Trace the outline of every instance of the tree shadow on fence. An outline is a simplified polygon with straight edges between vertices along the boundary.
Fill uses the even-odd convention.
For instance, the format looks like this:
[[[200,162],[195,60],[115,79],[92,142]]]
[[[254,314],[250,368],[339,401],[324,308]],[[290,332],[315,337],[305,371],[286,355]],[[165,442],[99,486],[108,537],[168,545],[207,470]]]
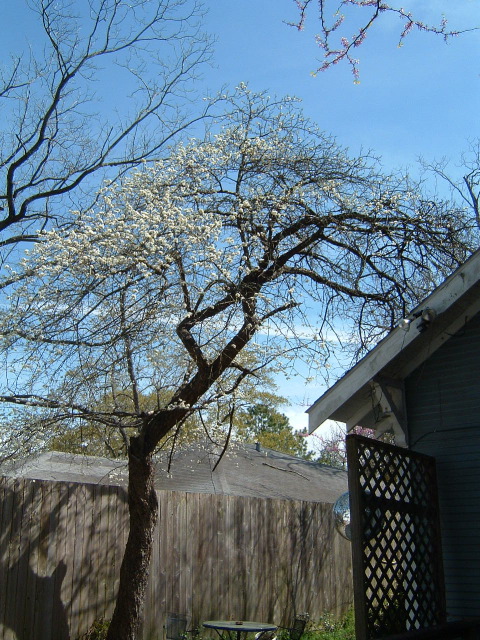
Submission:
[[[124,492],[118,488],[81,484],[2,478],[0,482],[0,640],[71,640],[83,634],[96,618],[108,615],[114,600],[118,570],[124,541]]]
[[[28,640],[45,637],[44,630],[48,628],[49,632],[48,637],[54,640],[70,640],[66,609],[61,598],[62,587],[67,571],[67,566],[63,559],[52,558],[49,552],[52,533],[58,525],[59,515],[63,505],[61,500],[56,505],[45,504],[45,497],[41,486],[30,481],[2,479],[0,490],[0,521],[1,525],[0,544],[0,621],[5,631],[0,637],[13,637],[17,640]]]

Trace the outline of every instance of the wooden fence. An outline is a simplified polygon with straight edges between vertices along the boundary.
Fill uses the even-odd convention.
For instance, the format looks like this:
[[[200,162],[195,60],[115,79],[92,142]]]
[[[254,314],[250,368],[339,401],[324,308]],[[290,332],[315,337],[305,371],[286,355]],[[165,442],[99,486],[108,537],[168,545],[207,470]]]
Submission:
[[[352,602],[350,546],[333,531],[331,505],[316,503],[162,491],[159,495],[160,511],[145,612],[143,640],[161,640],[167,612],[186,614],[193,626],[206,619],[254,619],[285,625],[295,613],[308,612],[313,620],[328,611],[339,612]],[[128,529],[125,491],[120,487],[0,478],[0,640],[77,640],[96,619],[112,615],[121,558]]]

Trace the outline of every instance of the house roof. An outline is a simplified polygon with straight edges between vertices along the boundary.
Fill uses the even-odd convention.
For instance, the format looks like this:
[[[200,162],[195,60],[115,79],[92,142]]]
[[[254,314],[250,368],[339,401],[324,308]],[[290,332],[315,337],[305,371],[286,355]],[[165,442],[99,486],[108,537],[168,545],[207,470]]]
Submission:
[[[393,429],[399,444],[405,444],[405,414],[403,392],[403,380],[468,321],[480,311],[480,249],[440,285],[396,328],[389,333],[385,338],[328,390],[308,409],[310,434],[328,419],[337,420],[346,423],[348,430],[358,425],[375,429],[378,434]],[[435,318],[425,326],[420,313],[426,309],[434,310]]]
[[[218,447],[197,445],[175,451],[169,473],[167,455],[159,456],[155,485],[157,489],[198,493],[216,494],[333,503],[347,488],[347,475],[345,471],[261,447],[258,451],[255,445],[233,443],[214,470],[221,451]],[[54,481],[88,483],[126,486],[127,478],[126,461],[54,452],[46,452],[35,457],[1,470],[2,475]]]

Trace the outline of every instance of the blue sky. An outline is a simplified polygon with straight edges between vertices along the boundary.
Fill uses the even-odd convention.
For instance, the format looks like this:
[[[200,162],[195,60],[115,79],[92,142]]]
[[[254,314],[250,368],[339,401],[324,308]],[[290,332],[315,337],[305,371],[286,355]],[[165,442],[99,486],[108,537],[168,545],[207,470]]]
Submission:
[[[294,19],[296,14],[293,0],[208,0],[207,26],[218,38],[216,49],[216,66],[206,77],[206,84],[214,89],[223,83],[230,86],[241,81],[249,82],[251,89],[267,89],[275,95],[294,95],[302,99],[304,112],[354,153],[363,148],[371,148],[382,156],[387,168],[412,165],[421,154],[430,159],[444,156],[458,156],[468,145],[468,140],[479,134],[480,80],[480,32],[465,34],[445,44],[440,37],[412,31],[400,49],[397,45],[402,23],[394,16],[381,18],[358,51],[360,62],[360,84],[355,86],[349,67],[341,65],[312,77],[310,72],[318,66],[319,52],[313,38],[317,28],[314,12],[302,33],[286,25],[283,20]],[[417,2],[409,2],[423,7],[422,16],[438,24],[444,11],[453,27],[480,24],[480,0],[434,0]],[[408,7],[408,0],[401,4]]]
[[[385,168],[412,166],[420,155],[430,159],[446,156],[456,159],[468,146],[468,141],[479,136],[480,78],[480,31],[465,34],[452,40],[446,45],[440,37],[415,31],[408,36],[402,48],[396,47],[402,24],[397,17],[386,15],[374,25],[365,42],[359,49],[361,83],[355,86],[349,67],[341,64],[314,77],[310,74],[319,64],[319,51],[314,41],[317,25],[313,11],[303,33],[286,25],[284,20],[294,20],[297,16],[294,0],[203,0],[207,11],[204,27],[217,38],[213,67],[205,70],[203,79],[197,86],[200,92],[213,94],[223,86],[232,87],[243,81],[255,90],[266,90],[277,95],[294,95],[302,99],[305,113],[321,127],[354,153],[369,148],[382,156]],[[437,25],[444,13],[453,28],[480,25],[480,0],[391,0],[392,4],[416,8],[414,13]],[[18,0],[0,5],[0,19],[9,26],[2,35],[0,46],[1,60],[8,65],[8,54],[14,49],[24,49],[26,40],[35,40],[38,29],[33,13],[26,11],[27,0]],[[347,36],[354,26],[347,21]],[[334,8],[339,0],[326,0]],[[73,0],[73,6],[84,0]]]
[[[354,154],[369,149],[381,156],[386,170],[409,167],[415,173],[417,159],[422,156],[429,161],[446,157],[452,160],[452,170],[470,141],[480,136],[478,114],[480,110],[480,31],[465,34],[445,44],[441,38],[427,33],[412,32],[400,49],[397,45],[402,26],[398,17],[385,15],[375,26],[357,53],[360,60],[360,84],[355,85],[349,67],[341,65],[312,77],[311,72],[320,65],[319,51],[313,39],[318,26],[313,11],[302,33],[284,23],[297,17],[294,0],[204,0],[207,10],[205,29],[217,37],[213,67],[206,69],[197,88],[201,94],[213,94],[223,87],[232,88],[241,82],[248,82],[252,90],[267,90],[273,95],[294,95],[302,100],[305,113],[323,129],[334,136]],[[402,7],[416,9],[427,22],[439,24],[443,12],[453,28],[470,27],[480,23],[480,0],[402,0]],[[0,6],[0,19],[13,18],[13,27],[3,34],[0,49],[4,63],[8,52],[26,38],[35,38],[35,25],[25,10],[26,0],[17,0]],[[296,427],[305,429],[307,422],[303,412],[323,391],[319,384],[307,385],[299,378],[281,382],[280,392],[290,400],[292,406],[285,410]]]

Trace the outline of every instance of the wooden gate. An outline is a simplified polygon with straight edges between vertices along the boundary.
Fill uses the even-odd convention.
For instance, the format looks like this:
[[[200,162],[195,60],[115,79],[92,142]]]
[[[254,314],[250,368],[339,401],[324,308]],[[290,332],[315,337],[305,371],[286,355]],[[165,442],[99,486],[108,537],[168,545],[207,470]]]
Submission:
[[[352,546],[356,633],[357,640],[369,640],[395,634],[402,634],[443,624],[446,619],[445,594],[442,561],[435,463],[434,458],[357,435],[348,435],[347,442],[352,538]]]

